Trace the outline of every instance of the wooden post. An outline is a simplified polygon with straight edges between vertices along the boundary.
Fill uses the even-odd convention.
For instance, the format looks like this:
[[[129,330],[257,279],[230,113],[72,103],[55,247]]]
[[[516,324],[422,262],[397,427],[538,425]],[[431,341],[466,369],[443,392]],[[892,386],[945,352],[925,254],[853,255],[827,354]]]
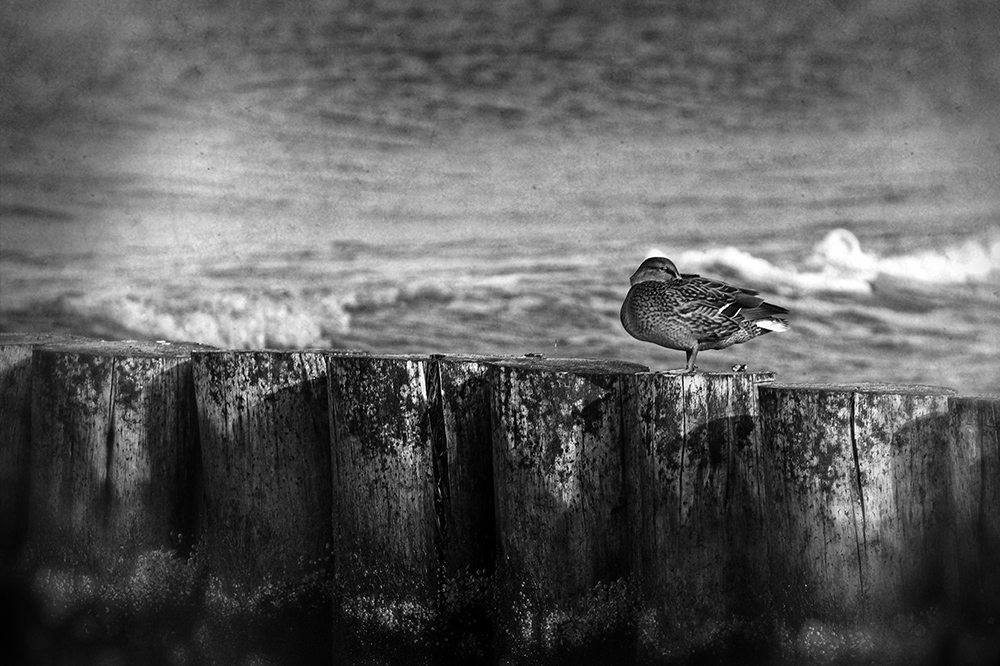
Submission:
[[[952,440],[950,450],[951,502],[954,525],[954,551],[957,555],[954,592],[956,609],[967,626],[1000,623],[1000,502],[1000,395],[971,397],[952,397],[949,402],[952,420]]]
[[[759,544],[763,516],[757,393],[758,383],[773,381],[773,373],[675,375],[642,373],[625,378],[626,459],[632,576],[640,591],[638,661],[651,663],[723,653],[737,642],[745,648],[748,637],[763,645],[768,637],[762,624],[769,611],[764,581],[766,554]]]
[[[29,540],[31,562],[63,565],[112,577],[144,550],[187,550],[194,538],[197,439],[189,354],[200,346],[178,343],[76,341],[35,348],[33,358]]]
[[[68,340],[68,336],[12,333],[0,333],[0,564],[12,562],[22,546],[27,525],[28,495],[31,407],[31,362],[33,347],[42,344],[51,344]]]
[[[292,662],[320,663],[329,657],[331,608],[331,489],[326,354],[333,352],[260,350],[200,352],[193,355],[205,490],[203,538],[199,547],[210,572],[206,598],[207,636],[225,661],[234,655],[275,653]]]
[[[622,466],[624,445],[621,428],[621,376],[647,370],[644,366],[608,361],[528,359],[501,361],[491,373],[493,414],[493,446],[496,510],[498,533],[498,658],[541,659],[576,656],[594,658],[602,648],[609,654],[619,653],[631,627],[627,584],[628,560],[623,550],[626,528],[625,491]]]
[[[429,416],[426,379],[428,358],[421,356],[349,356],[328,358],[333,484],[333,558],[337,589],[335,601],[334,656],[344,661],[366,653],[387,655],[391,658],[424,655],[431,647],[427,641],[435,619],[435,578],[438,570],[433,448],[429,438]]]
[[[766,527],[772,565],[771,580],[784,620],[793,626],[812,619],[857,624],[917,613],[943,603],[947,583],[945,573],[949,494],[947,469],[949,433],[948,398],[953,390],[934,387],[875,384],[827,385],[774,384],[760,387],[760,406],[764,447],[765,487],[769,520]]]
[[[331,538],[330,522],[320,517],[330,515],[329,426],[327,411],[326,361],[322,351],[206,351],[193,354],[205,487],[205,526],[202,547],[213,576],[221,583],[225,594],[237,596],[242,604],[259,591],[273,587],[284,593],[322,594]],[[277,599],[279,604],[295,604],[294,598]]]

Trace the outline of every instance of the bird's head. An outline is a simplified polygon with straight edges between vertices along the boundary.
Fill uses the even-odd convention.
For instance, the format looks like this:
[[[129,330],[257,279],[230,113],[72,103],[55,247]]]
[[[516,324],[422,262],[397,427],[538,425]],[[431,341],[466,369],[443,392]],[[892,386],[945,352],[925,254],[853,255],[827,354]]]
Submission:
[[[676,267],[672,261],[663,257],[650,257],[645,260],[632,275],[630,279],[630,284],[634,285],[641,282],[650,281],[668,281],[678,277],[678,272]]]

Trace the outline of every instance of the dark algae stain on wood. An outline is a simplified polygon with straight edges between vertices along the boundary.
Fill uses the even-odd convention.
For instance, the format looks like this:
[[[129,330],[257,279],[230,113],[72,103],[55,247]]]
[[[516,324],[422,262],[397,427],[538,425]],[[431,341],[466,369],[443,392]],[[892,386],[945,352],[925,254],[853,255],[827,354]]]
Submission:
[[[674,375],[648,373],[642,366],[589,360],[483,356],[374,356],[355,352],[223,351],[150,343],[28,344],[32,362],[0,343],[0,388],[27,396],[5,430],[26,439],[1,461],[8,478],[32,477],[31,508],[18,555],[30,561],[30,589],[94,630],[65,644],[108,639],[141,653],[127,627],[181,632],[208,663],[248,654],[285,663],[360,661],[387,663],[622,663],[816,663],[873,656],[897,659],[934,648],[989,658],[999,580],[992,566],[1000,543],[996,396],[958,397],[947,389],[917,386],[776,384],[769,373]],[[969,635],[982,637],[982,647],[970,652]]]
[[[259,351],[205,351],[192,354],[201,438],[201,467],[204,475],[203,534],[198,547],[200,564],[206,568],[204,611],[213,638],[220,641],[219,657],[228,658],[228,654],[281,654],[296,661],[328,654],[329,642],[324,636],[331,624],[331,490],[326,359],[320,352],[263,350]]]
[[[625,377],[626,471],[631,576],[637,588],[637,652],[640,663],[655,663],[722,656],[731,644],[760,645],[766,641],[768,600],[763,580],[765,552],[761,550],[758,537],[763,516],[762,485],[759,478],[760,440],[755,425],[758,414],[757,383],[772,380],[772,375],[693,375],[638,374]]]
[[[512,359],[496,363],[492,371],[493,395],[493,447],[497,510],[497,588],[501,611],[497,621],[499,655],[516,659],[550,659],[562,654],[581,655],[618,643],[628,631],[626,617],[627,573],[623,551],[625,536],[620,373],[642,371],[645,367],[627,364],[551,359]]]
[[[179,344],[127,343],[74,340],[37,346],[33,352],[32,487],[36,552],[41,559],[83,556],[96,564],[120,556],[118,542],[130,543],[131,555],[149,547],[173,548],[179,536],[192,534],[193,458],[197,451],[188,353],[199,346]],[[63,553],[58,534],[86,535],[87,553]]]
[[[883,617],[890,609],[915,603],[931,604],[942,601],[943,585],[940,543],[948,514],[945,463],[948,448],[947,417],[949,389],[866,385],[849,386],[771,385],[760,388],[765,441],[768,447],[766,480],[769,497],[776,504],[768,532],[774,554],[772,575],[783,605],[794,615],[858,620]]]

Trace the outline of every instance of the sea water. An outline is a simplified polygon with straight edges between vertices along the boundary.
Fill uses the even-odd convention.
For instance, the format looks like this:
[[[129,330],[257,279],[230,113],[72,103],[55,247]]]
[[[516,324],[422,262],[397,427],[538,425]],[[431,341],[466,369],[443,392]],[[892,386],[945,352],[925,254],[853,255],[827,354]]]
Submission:
[[[682,366],[684,354],[632,340],[617,318],[630,274],[647,255],[669,256],[683,272],[699,273],[758,290],[770,301],[790,308],[791,331],[698,357],[701,369],[722,371],[737,363],[793,381],[878,381],[944,384],[968,391],[1000,391],[1000,235],[996,232],[1000,200],[983,187],[952,134],[923,131],[678,137],[517,134],[469,137],[346,137],[335,127],[310,127],[224,117],[160,119],[119,151],[82,170],[75,164],[6,163],[0,315],[7,329],[58,330],[100,336],[194,341],[229,348],[358,348],[376,352],[497,353],[628,359],[660,369]]]
[[[375,352],[492,353],[625,359],[663,370],[683,366],[684,354],[634,340],[621,328],[618,312],[632,272],[647,255],[666,255],[685,273],[698,273],[753,289],[790,311],[791,330],[698,356],[701,370],[727,370],[738,363],[795,382],[908,382],[951,386],[966,392],[1000,391],[1000,199],[995,148],[976,127],[936,122],[797,122],[787,113],[770,122],[700,122],[711,106],[692,97],[691,108],[619,106],[598,95],[589,114],[566,102],[548,106],[544,95],[498,103],[488,82],[444,83],[393,59],[390,93],[365,92],[331,107],[351,76],[375,86],[382,60],[358,60],[351,71],[320,65],[298,72],[282,60],[257,57],[250,71],[221,68],[212,75],[226,85],[127,97],[116,90],[72,113],[64,113],[5,144],[0,195],[0,329],[58,331],[113,338],[187,340],[227,348],[352,348]],[[278,32],[256,51],[307,54],[314,46]],[[538,71],[541,88],[558,91],[561,78]],[[425,109],[458,108],[446,114],[410,110],[416,97]],[[673,113],[680,122],[658,122]]]

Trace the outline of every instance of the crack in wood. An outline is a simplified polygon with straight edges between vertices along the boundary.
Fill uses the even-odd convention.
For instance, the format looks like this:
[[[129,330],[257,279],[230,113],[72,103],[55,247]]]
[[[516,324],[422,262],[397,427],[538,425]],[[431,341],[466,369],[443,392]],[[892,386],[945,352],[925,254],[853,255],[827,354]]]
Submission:
[[[681,376],[681,399],[683,407],[681,415],[682,426],[681,427],[681,448],[680,463],[678,473],[678,525],[684,525],[684,472],[689,432],[688,425],[688,412],[689,408],[688,401],[688,378]]]
[[[856,429],[856,405],[857,393],[851,393],[850,401],[849,427],[856,483],[862,518],[860,538],[857,533],[857,521],[854,520],[855,538],[861,595],[865,596],[865,584],[864,557],[867,552],[867,521],[859,453]]]
[[[425,390],[427,398],[426,411],[428,419],[426,436],[430,441],[432,455],[435,527],[435,543],[438,563],[444,563],[450,537],[450,525],[449,516],[451,508],[448,450],[448,436],[444,420],[445,402],[441,366],[437,360],[431,359],[425,377]]]
[[[105,438],[105,475],[103,485],[103,491],[104,509],[102,519],[106,527],[111,518],[114,490],[113,467],[114,463],[116,432],[116,403],[118,362],[117,358],[112,357],[111,362],[107,428]]]

